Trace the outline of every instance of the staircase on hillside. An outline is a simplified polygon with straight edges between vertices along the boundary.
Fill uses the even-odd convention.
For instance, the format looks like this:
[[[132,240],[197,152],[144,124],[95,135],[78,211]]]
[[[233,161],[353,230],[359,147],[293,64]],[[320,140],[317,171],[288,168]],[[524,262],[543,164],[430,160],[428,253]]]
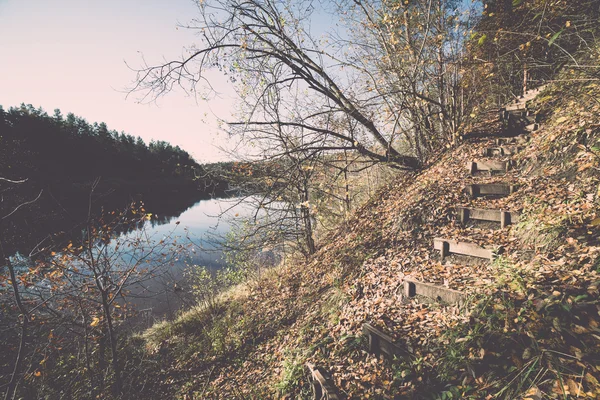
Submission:
[[[524,95],[501,110],[500,114],[508,134],[513,136],[495,140],[495,147],[488,147],[481,153],[485,159],[472,161],[467,164],[468,171],[473,177],[482,176],[481,172],[491,175],[506,174],[510,168],[514,168],[514,160],[504,161],[493,160],[494,157],[512,156],[523,150],[525,145],[529,142],[529,134],[538,129],[538,118],[527,109],[527,103],[538,95],[546,86],[541,86],[536,89],[526,91]],[[405,277],[403,299],[407,301],[416,296],[448,304],[455,304],[460,307],[465,304],[467,297],[466,293],[435,284],[419,281],[410,277]],[[435,238],[434,249],[439,250],[442,263],[446,257],[453,255],[491,262],[502,252],[502,246],[482,247],[475,244],[448,238]],[[396,341],[387,333],[380,330],[370,323],[366,321],[363,326],[363,335],[368,338],[369,344],[368,351],[378,357],[381,355],[389,359],[405,357],[411,357],[412,350],[408,344]],[[470,207],[456,207],[456,214],[460,223],[465,225],[471,221],[481,221],[489,223],[499,223],[498,228],[503,229],[520,220],[517,212],[499,209],[483,209]],[[494,184],[474,184],[466,186],[464,190],[472,200],[478,198],[495,198],[508,196],[518,190],[518,185],[513,183],[496,183]],[[312,375],[314,399],[340,399],[339,391],[335,388],[333,380],[316,367],[308,365]]]

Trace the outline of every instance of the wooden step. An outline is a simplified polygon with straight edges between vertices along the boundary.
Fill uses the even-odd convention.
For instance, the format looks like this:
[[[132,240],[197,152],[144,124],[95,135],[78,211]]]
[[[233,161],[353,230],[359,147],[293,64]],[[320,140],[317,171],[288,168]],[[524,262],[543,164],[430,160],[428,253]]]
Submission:
[[[470,162],[467,163],[467,169],[471,175],[475,175],[478,172],[487,172],[493,174],[494,172],[505,173],[507,172],[510,166],[510,161],[482,160]]]
[[[519,221],[518,213],[500,210],[479,209],[464,207],[457,207],[456,209],[461,223],[466,224],[469,220],[473,220],[495,222],[499,222],[502,229],[506,226]]]
[[[514,155],[519,152],[523,150],[523,147],[512,145],[507,146],[489,147],[482,150],[482,156],[485,157],[503,156]]]
[[[438,301],[442,301],[449,304],[457,304],[462,305],[467,297],[462,292],[455,290],[446,288],[442,286],[420,282],[411,278],[404,278],[404,296],[409,297],[413,297],[416,295],[424,296]]]
[[[513,193],[517,190],[518,186],[517,185],[501,184],[472,184],[466,186],[465,190],[468,195],[473,198],[489,196],[493,196],[502,197],[507,196]]]
[[[504,119],[510,123],[515,122],[513,123],[530,124],[537,123],[538,119],[536,115],[532,114],[527,110],[520,110],[518,111],[514,111],[506,112]]]
[[[516,103],[512,103],[506,106],[503,110],[505,112],[516,111],[523,110],[527,110],[526,103],[527,102],[522,102],[520,101]],[[504,118],[506,118],[506,114],[504,114]]]
[[[465,242],[461,242],[450,239],[434,238],[434,249],[440,251],[442,260],[446,257],[452,254],[468,256],[485,259],[492,260],[500,253],[502,249],[501,247],[485,248],[475,244]]]
[[[406,356],[409,352],[406,345],[402,346],[397,344],[392,337],[386,334],[368,323],[363,323],[363,335],[367,337],[369,341],[369,352],[379,357],[381,355],[391,360],[395,357]]]
[[[519,136],[504,138],[497,138],[495,142],[497,146],[516,144],[526,144],[530,139],[531,138],[527,135],[519,135]]]
[[[503,152],[502,147],[489,147],[483,149],[481,154],[483,157],[487,157],[500,156],[504,155]]]
[[[311,374],[313,393],[313,399],[316,400],[340,400],[340,397],[336,388],[332,380],[322,369],[315,366],[311,363],[306,363],[307,368],[308,368]]]
[[[507,110],[505,115],[506,115],[507,118],[510,118],[510,116],[522,118],[522,117],[526,117],[528,114],[528,109],[524,108],[524,109],[511,110]]]
[[[534,132],[538,130],[539,128],[539,124],[535,123],[531,124],[530,124],[524,127],[525,131],[530,132]]]
[[[532,100],[536,97],[544,90],[546,86],[541,86],[535,89],[529,90],[526,92],[516,100],[508,104],[505,108],[507,110],[512,110],[525,107],[526,103]]]

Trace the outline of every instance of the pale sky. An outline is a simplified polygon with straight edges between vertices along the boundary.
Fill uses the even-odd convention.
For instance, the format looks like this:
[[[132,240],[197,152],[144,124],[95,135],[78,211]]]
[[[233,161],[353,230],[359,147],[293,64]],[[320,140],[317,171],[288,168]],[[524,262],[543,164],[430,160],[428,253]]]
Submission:
[[[226,143],[225,134],[219,132],[213,112],[225,119],[230,115],[232,100],[226,96],[210,102],[210,106],[180,93],[173,93],[159,100],[157,104],[137,104],[135,95],[126,99],[124,91],[135,78],[135,73],[127,68],[125,61],[132,67],[141,66],[141,53],[149,63],[162,61],[162,57],[175,58],[181,54],[184,47],[192,44],[195,38],[192,32],[176,27],[178,22],[185,24],[198,15],[195,5],[188,0],[0,0],[0,105],[6,108],[24,103],[43,108],[50,115],[56,107],[66,114],[71,112],[91,122],[106,122],[109,128],[142,137],[148,143],[151,139],[165,140],[189,152],[201,163],[229,158],[213,146]],[[225,93],[232,93],[226,80],[216,74],[213,83]]]

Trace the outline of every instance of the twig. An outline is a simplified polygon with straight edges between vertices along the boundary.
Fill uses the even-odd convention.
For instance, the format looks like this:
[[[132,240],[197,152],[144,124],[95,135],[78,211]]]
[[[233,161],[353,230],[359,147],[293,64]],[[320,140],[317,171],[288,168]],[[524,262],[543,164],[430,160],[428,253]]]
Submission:
[[[43,192],[43,189],[42,189],[36,198],[28,202],[22,203],[17,206],[13,211],[6,215],[1,218],[3,220],[9,217],[19,210],[21,207],[29,205],[37,201],[41,196]]]
[[[7,183],[19,184],[24,183],[28,180],[27,179],[19,180],[13,180],[2,177],[0,177],[0,181],[9,182]]]

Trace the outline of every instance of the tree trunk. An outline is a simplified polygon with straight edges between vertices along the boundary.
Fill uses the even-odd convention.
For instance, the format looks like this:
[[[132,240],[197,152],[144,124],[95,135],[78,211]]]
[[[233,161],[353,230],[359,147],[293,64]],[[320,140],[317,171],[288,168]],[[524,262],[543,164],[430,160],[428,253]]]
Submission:
[[[9,383],[5,395],[5,400],[14,399],[16,395],[16,389],[21,366],[26,348],[26,340],[29,323],[29,314],[24,305],[21,298],[14,268],[11,262],[4,254],[1,242],[0,244],[0,248],[3,264],[8,267],[14,297],[22,317],[21,326],[21,334],[19,348]]]
[[[103,307],[104,315],[106,319],[106,326],[109,334],[109,338],[111,349],[112,365],[115,376],[114,394],[119,395],[122,390],[122,380],[120,366],[118,358],[117,336],[113,325],[112,316],[110,312],[110,306],[108,298],[108,293],[104,291],[102,293],[102,303]]]

